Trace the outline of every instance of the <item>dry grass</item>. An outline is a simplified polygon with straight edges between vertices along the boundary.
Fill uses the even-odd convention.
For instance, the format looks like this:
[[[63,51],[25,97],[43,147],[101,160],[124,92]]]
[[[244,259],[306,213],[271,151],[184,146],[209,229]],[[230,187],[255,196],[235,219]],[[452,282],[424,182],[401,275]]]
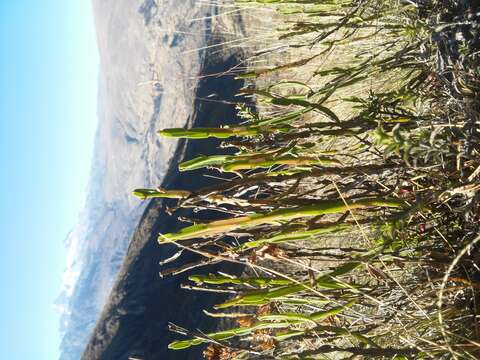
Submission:
[[[236,149],[236,154],[196,158],[180,165],[182,171],[206,166],[230,180],[193,193],[172,189],[137,189],[136,196],[177,198],[179,207],[222,212],[227,218],[208,223],[196,223],[175,233],[159,235],[160,243],[169,242],[207,258],[187,269],[223,260],[244,265],[247,269],[242,277],[224,274],[190,276],[196,290],[232,293],[232,298],[216,307],[215,317],[236,318],[237,326],[211,334],[171,327],[188,338],[171,343],[172,350],[209,343],[204,355],[208,359],[477,359],[480,355],[480,334],[477,322],[479,213],[478,208],[480,173],[478,123],[478,72],[478,49],[468,39],[461,43],[462,57],[452,57],[433,36],[446,25],[437,23],[459,9],[432,1],[420,6],[412,1],[377,0],[287,1],[241,1],[240,7],[259,24],[243,42],[260,50],[249,61],[248,67],[232,69],[242,78],[256,80],[242,92],[257,102],[256,112],[244,105],[238,108],[245,121],[237,127],[214,129],[165,129],[159,134],[182,138],[222,138],[223,146]],[[266,14],[278,24],[269,30],[262,14]]]

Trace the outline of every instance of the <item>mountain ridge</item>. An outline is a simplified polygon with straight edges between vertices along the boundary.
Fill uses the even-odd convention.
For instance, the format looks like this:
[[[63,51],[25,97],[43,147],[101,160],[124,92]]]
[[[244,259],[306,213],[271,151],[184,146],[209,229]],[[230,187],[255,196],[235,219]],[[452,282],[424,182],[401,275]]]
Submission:
[[[210,306],[220,298],[217,294],[208,296],[181,289],[180,284],[188,279],[188,272],[178,276],[161,278],[158,274],[161,269],[160,262],[177,251],[176,246],[159,246],[157,242],[158,233],[179,229],[183,224],[176,217],[192,215],[187,212],[173,215],[168,214],[166,208],[173,205],[172,200],[156,199],[149,202],[129,245],[125,259],[109,298],[96,325],[83,356],[82,360],[102,359],[107,360],[135,358],[150,360],[170,358],[180,359],[197,359],[201,357],[201,348],[195,348],[175,354],[166,347],[176,336],[168,331],[168,322],[172,321],[187,328],[213,329],[214,322],[199,310]],[[233,123],[238,121],[234,107],[225,103],[219,104],[198,100],[192,118],[193,126],[217,126],[219,119],[229,119]],[[233,74],[217,78],[209,78],[201,82],[197,91],[199,99],[222,90],[222,101],[231,102],[242,85],[240,81],[235,81]],[[202,170],[186,173],[179,173],[176,166],[172,166],[163,182],[161,187],[178,188],[193,190],[211,184],[212,179],[204,176]],[[174,157],[173,164],[199,153],[206,154],[213,153],[219,144],[215,139],[207,141],[180,141]],[[204,71],[209,74],[226,71],[239,63],[239,54],[234,54],[226,58],[210,59]],[[197,255],[184,253],[175,262],[169,263],[167,267],[174,267],[197,260]],[[210,266],[199,270],[206,272],[221,268],[218,266]],[[218,216],[214,214],[206,214],[207,217]]]
[[[192,0],[180,1],[164,1],[160,4],[154,1],[108,0],[94,0],[93,4],[100,57],[98,120],[90,178],[84,209],[81,213],[77,224],[72,230],[65,241],[67,248],[67,265],[62,292],[58,297],[57,305],[61,312],[60,330],[62,335],[60,360],[75,360],[79,359],[112,286],[134,230],[145,208],[145,204],[141,203],[130,194],[135,186],[159,186],[168,168],[176,146],[174,141],[160,140],[155,133],[159,127],[184,126],[193,108],[193,100],[202,57],[202,51],[191,51],[205,43],[207,20],[193,22],[188,19],[208,17],[213,8]],[[191,35],[185,36],[174,46],[164,39],[165,34],[174,34],[180,29],[187,29]],[[147,23],[144,11],[149,13]],[[179,56],[188,50],[188,55]]]

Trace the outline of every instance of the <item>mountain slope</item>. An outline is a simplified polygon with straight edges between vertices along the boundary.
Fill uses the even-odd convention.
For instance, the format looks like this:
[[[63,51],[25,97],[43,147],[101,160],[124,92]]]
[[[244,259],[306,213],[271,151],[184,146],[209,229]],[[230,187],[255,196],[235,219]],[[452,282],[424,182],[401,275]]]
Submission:
[[[209,24],[207,20],[195,21],[188,20],[209,15],[213,7],[191,0],[174,1],[104,0],[93,0],[101,61],[99,80],[98,126],[91,175],[86,203],[77,225],[71,232],[66,241],[68,249],[68,268],[64,277],[64,288],[58,300],[59,308],[63,309],[61,320],[62,341],[61,346],[61,359],[79,359],[100,312],[110,291],[134,230],[146,206],[130,195],[132,189],[138,185],[157,186],[163,180],[176,146],[174,141],[159,140],[155,133],[158,128],[172,126],[184,126],[193,109],[193,101],[202,55],[201,51],[190,51],[205,44]],[[179,31],[190,34],[175,36]]]
[[[178,276],[161,279],[158,274],[160,269],[159,261],[171,256],[177,249],[173,246],[159,246],[157,242],[158,233],[172,230],[181,226],[176,217],[168,215],[164,210],[170,201],[153,200],[149,204],[134,234],[115,285],[90,340],[82,359],[86,360],[101,359],[126,359],[133,357],[148,360],[173,358],[178,359],[200,359],[199,349],[183,352],[172,353],[166,346],[177,336],[168,332],[167,327],[169,320],[188,328],[207,328],[212,324],[207,317],[197,310],[209,307],[214,300],[218,301],[218,295],[208,296],[180,289],[180,284],[186,280],[188,273]],[[195,107],[196,111],[192,118],[195,126],[215,126],[218,119],[230,119],[235,121],[236,116],[232,105],[197,100]],[[232,101],[242,84],[229,76],[218,78],[208,78],[200,83],[197,94],[198,98],[203,98],[222,90],[222,100]],[[203,176],[201,171],[190,173],[179,173],[173,166],[164,182],[163,186],[171,188],[197,189],[210,183],[211,179]],[[213,151],[218,143],[212,140],[207,142],[203,141],[191,141],[187,144],[180,142],[175,159],[190,158],[198,153],[207,154]],[[226,71],[238,63],[238,59],[234,56],[227,59],[218,58],[210,61],[204,73],[214,73]],[[176,262],[167,266],[171,267],[196,260],[193,254],[184,253]]]

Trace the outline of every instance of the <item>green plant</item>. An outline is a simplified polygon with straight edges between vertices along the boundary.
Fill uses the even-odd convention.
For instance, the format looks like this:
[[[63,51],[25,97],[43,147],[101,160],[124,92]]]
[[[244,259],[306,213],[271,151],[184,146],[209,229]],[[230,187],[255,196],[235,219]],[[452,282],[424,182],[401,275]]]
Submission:
[[[224,182],[190,192],[180,190],[138,189],[133,193],[143,199],[161,197],[177,199],[178,206],[220,212],[227,218],[206,222],[189,219],[193,224],[175,232],[160,235],[158,240],[205,257],[194,268],[221,261],[244,265],[247,271],[239,277],[226,274],[190,275],[196,290],[233,293],[232,297],[214,306],[224,312],[207,315],[236,319],[239,326],[206,334],[181,330],[189,338],[171,343],[170,348],[177,350],[208,343],[213,347],[205,357],[214,360],[219,348],[232,359],[307,359],[334,354],[335,358],[442,359],[475,359],[480,356],[477,318],[479,285],[475,253],[479,231],[478,190],[480,142],[475,120],[478,116],[478,74],[472,75],[463,63],[456,60],[451,81],[436,72],[440,50],[431,37],[437,13],[449,11],[433,0],[422,8],[413,1],[341,0],[244,0],[237,3],[247,8],[274,7],[286,20],[278,30],[280,43],[298,56],[283,63],[251,68],[237,78],[257,81],[257,86],[244,88],[241,94],[253,97],[261,110],[257,113],[242,104],[237,107],[243,123],[232,127],[160,130],[160,136],[191,139],[222,138],[222,146],[237,149],[234,155],[200,156],[180,163],[179,170],[188,171],[205,168],[237,175]],[[327,65],[317,63],[335,50],[349,61]],[[461,49],[471,66],[476,50],[467,46]]]

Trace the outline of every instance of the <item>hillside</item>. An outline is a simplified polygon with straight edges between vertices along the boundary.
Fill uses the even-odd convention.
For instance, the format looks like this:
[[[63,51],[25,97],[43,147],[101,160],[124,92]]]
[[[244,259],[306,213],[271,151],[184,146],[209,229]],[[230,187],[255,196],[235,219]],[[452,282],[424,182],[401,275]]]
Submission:
[[[184,126],[193,110],[193,99],[201,64],[202,52],[194,50],[203,46],[208,36],[209,24],[207,20],[191,21],[208,15],[214,8],[194,1],[156,1],[94,0],[94,8],[101,61],[99,79],[98,124],[91,174],[85,206],[76,225],[65,241],[68,249],[68,268],[64,276],[64,287],[57,301],[59,308],[63,309],[60,328],[63,338],[61,346],[62,354],[61,359],[78,359],[86,343],[113,284],[134,230],[145,208],[144,204],[131,196],[131,191],[139,182],[156,187],[163,179],[175,149],[175,142],[158,139],[154,131],[160,126]]]
[[[152,200],[146,209],[132,239],[123,264],[112,292],[93,333],[82,359],[126,359],[131,356],[147,360],[171,358],[171,354],[166,345],[174,339],[174,335],[168,331],[168,322],[172,321],[181,326],[209,328],[214,324],[200,311],[219,299],[219,295],[207,296],[200,296],[196,293],[180,288],[180,284],[185,281],[188,272],[180,276],[160,278],[159,272],[162,268],[158,263],[173,255],[177,250],[173,247],[159,247],[157,241],[158,233],[181,227],[181,222],[166,213],[165,208],[172,202],[157,200]],[[234,107],[230,105],[197,100],[192,121],[193,125],[213,126],[217,124],[214,119],[236,119]],[[232,101],[242,83],[234,80],[232,76],[208,78],[201,82],[197,91],[197,98],[203,98],[222,90],[222,100]],[[162,186],[180,187],[193,190],[211,183],[211,179],[204,177],[200,171],[192,174],[179,173],[174,165],[169,172]],[[208,155],[213,152],[218,141],[202,142],[191,141],[187,144],[183,142],[179,144],[173,163],[199,153]],[[210,59],[203,72],[207,74],[226,71],[238,63],[238,57],[231,57]],[[198,257],[185,253],[174,263],[167,266],[172,267],[195,261]],[[193,351],[175,355],[175,359],[199,359],[199,351]]]

